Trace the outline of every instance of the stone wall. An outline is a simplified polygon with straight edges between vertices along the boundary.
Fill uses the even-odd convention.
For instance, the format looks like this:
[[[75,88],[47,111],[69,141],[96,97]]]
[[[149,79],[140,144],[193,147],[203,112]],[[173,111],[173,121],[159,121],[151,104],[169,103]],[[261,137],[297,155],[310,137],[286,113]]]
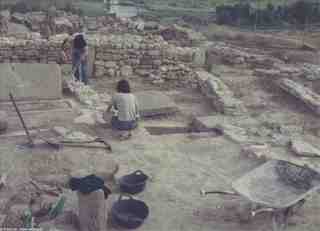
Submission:
[[[211,64],[215,64],[238,65],[243,65],[247,66],[251,68],[270,68],[276,65],[280,64],[284,64],[284,62],[276,58],[270,56],[252,53],[244,50],[245,49],[220,42],[217,42],[208,48],[207,53],[207,65],[210,67]]]
[[[28,37],[30,38],[20,39],[12,37],[0,37],[0,62],[11,63],[59,63],[60,57],[61,47],[61,43],[62,43],[60,39],[54,39],[50,40],[50,41],[38,38],[33,38],[32,36]]]
[[[91,53],[89,63],[93,63],[93,75],[97,78],[122,78],[134,76],[142,77],[154,84],[159,84],[167,82],[176,86],[191,87],[197,87],[194,69],[202,65],[197,61],[199,58],[199,48],[177,47],[163,40],[161,36],[148,34],[149,35],[134,35],[130,34],[114,35],[108,35],[95,34],[93,35],[88,35],[88,41]],[[0,37],[0,62],[5,63],[61,63],[61,45],[63,41],[68,35],[62,34],[50,37],[47,41],[31,34],[24,38],[4,37]]]
[[[127,77],[133,74],[137,76],[141,76],[154,83],[162,83],[166,81],[179,82],[179,85],[191,85],[196,84],[196,81],[192,67],[195,67],[194,62],[195,53],[198,49],[190,48],[180,48],[169,44],[163,40],[161,36],[149,35],[143,36],[126,34],[124,35],[114,35],[101,37],[99,43],[96,47],[95,76],[100,77],[104,76],[110,78]]]

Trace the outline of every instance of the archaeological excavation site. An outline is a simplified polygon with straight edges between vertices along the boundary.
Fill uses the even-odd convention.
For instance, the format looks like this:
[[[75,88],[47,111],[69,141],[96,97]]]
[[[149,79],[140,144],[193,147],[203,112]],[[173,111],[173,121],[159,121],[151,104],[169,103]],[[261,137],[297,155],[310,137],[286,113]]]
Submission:
[[[213,1],[162,0],[158,1],[68,0],[3,0],[0,6],[0,230],[61,231],[107,231],[128,230],[151,231],[319,231],[320,193],[320,58],[319,5],[298,1],[288,1],[279,6],[251,1],[247,3]]]

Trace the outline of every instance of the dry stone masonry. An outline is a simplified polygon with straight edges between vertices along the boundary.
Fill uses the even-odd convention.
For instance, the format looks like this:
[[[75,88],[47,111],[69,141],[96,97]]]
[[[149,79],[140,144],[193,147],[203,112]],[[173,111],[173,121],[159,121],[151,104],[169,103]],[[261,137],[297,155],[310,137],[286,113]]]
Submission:
[[[222,80],[205,71],[200,71],[196,73],[202,93],[207,97],[211,99],[211,102],[213,106],[217,111],[225,114],[234,115],[243,114],[246,110],[242,102],[234,97],[233,92],[229,89],[227,85],[224,84]]]
[[[231,46],[220,42],[216,42],[208,49],[207,54],[207,59],[208,64],[218,64],[220,63],[230,65],[247,65],[253,68],[270,68],[278,64],[283,64],[283,61],[273,57],[265,55],[250,53],[245,50],[238,47]]]
[[[198,86],[193,69],[202,66],[195,59],[199,60],[199,48],[183,48],[172,45],[163,40],[161,36],[153,35],[134,35],[130,34],[106,36],[99,34],[88,35],[89,47],[92,56],[89,61],[93,64],[92,71],[97,78],[121,78],[135,76],[140,76],[155,84],[162,83],[167,81],[179,86],[196,88]],[[0,62],[7,63],[15,62],[16,63],[61,63],[61,45],[63,41],[69,35],[65,34],[60,34],[55,36],[51,36],[49,40],[39,38],[32,36],[22,39],[11,37],[0,37]]]
[[[107,77],[111,78],[128,77],[134,74],[135,75],[144,77],[148,81],[155,83],[162,83],[165,81],[169,81],[177,83],[182,86],[190,86],[197,87],[197,82],[193,70],[191,69],[194,59],[193,59],[196,49],[190,48],[180,48],[169,44],[159,36],[151,35],[141,36],[139,35],[126,34],[122,35],[117,35],[101,36],[96,47],[95,66],[95,77]]]
[[[44,39],[35,38],[31,37],[24,39],[20,39],[12,37],[0,37],[0,62],[11,63],[11,62],[20,63],[59,63],[61,58],[60,52],[61,52],[62,35],[60,40],[54,37],[48,41]]]

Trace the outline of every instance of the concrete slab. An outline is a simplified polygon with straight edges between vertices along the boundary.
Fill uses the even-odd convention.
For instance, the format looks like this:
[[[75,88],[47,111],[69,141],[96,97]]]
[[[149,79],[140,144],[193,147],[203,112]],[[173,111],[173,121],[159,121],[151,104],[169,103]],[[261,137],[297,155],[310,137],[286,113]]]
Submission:
[[[31,64],[23,63],[14,63],[10,64],[4,63],[0,65],[0,101],[5,101],[9,100],[9,91],[15,96],[16,100],[23,100],[46,99],[58,99],[62,97],[62,87],[61,70],[58,64],[39,64],[35,63]]]
[[[142,117],[146,117],[162,115],[166,115],[174,113],[178,111],[178,108],[176,104],[167,96],[160,92],[156,91],[143,91],[135,94],[139,103],[140,110],[140,114]]]

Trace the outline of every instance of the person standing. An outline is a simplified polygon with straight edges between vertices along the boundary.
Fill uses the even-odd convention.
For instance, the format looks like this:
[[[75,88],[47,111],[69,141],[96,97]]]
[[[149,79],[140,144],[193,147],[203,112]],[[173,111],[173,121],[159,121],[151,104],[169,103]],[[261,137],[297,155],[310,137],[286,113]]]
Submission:
[[[76,79],[77,80],[83,82],[86,86],[88,83],[87,71],[88,53],[88,48],[84,33],[77,33],[73,36],[72,55],[72,64],[74,75]]]
[[[52,7],[49,7],[47,14],[47,21],[52,35],[55,35],[56,33],[56,27],[55,20],[57,15],[57,11],[55,6],[50,6]]]

